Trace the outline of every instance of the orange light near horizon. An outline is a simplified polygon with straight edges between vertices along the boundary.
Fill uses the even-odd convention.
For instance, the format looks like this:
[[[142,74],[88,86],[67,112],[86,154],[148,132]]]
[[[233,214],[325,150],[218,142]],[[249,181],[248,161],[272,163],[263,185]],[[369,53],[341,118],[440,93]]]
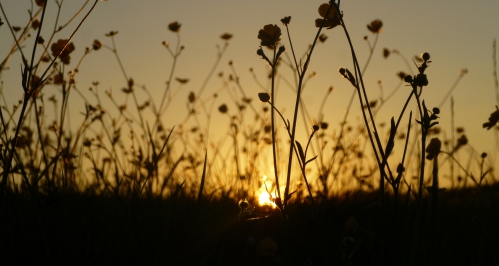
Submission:
[[[273,201],[270,199],[276,197],[275,192],[271,192],[274,185],[272,181],[265,175],[263,176],[262,177],[262,184],[258,190],[258,197],[259,205],[262,206],[269,206],[273,208],[277,207]],[[268,188],[269,192],[266,192]]]

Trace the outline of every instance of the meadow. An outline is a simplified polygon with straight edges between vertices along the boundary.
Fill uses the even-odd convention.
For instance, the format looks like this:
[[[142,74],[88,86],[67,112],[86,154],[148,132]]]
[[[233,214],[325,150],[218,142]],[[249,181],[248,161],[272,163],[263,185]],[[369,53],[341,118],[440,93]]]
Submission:
[[[468,142],[467,129],[454,125],[454,90],[469,71],[462,69],[438,106],[428,106],[425,93],[434,80],[445,78],[432,71],[433,55],[425,51],[411,51],[417,56],[407,57],[397,50],[376,47],[384,22],[379,19],[367,21],[364,40],[352,40],[340,0],[309,7],[317,14],[314,37],[305,51],[295,51],[292,16],[267,18],[255,32],[255,55],[261,62],[260,69],[250,69],[251,83],[241,82],[237,60],[224,59],[234,35],[223,32],[216,47],[216,57],[199,87],[192,86],[190,79],[176,74],[181,65],[187,44],[181,43],[182,21],[170,21],[167,26],[171,40],[160,43],[168,57],[169,70],[161,94],[150,90],[146,81],[135,80],[122,61],[129,55],[120,53],[117,30],[112,30],[89,43],[75,43],[74,38],[102,1],[87,1],[75,12],[62,17],[64,1],[33,0],[24,26],[12,26],[1,2],[0,31],[10,31],[12,44],[0,64],[0,155],[1,173],[0,196],[0,261],[2,265],[134,264],[203,265],[499,265],[499,189],[496,154],[499,149],[499,108],[491,105],[489,117],[478,117],[482,130],[491,132],[488,142],[493,154],[477,150]],[[318,47],[330,44],[326,31],[339,31],[345,36],[351,63],[338,69],[336,75],[343,78],[341,85],[329,87],[313,99],[302,97],[306,87],[316,76],[313,59],[329,51]],[[388,60],[396,56],[406,70],[389,74],[398,80],[395,88],[367,88],[373,84],[364,81],[364,73],[375,66],[369,64],[376,55]],[[120,71],[122,82],[109,88],[101,85],[104,81],[82,82],[80,77],[95,64],[104,64],[95,58],[110,58]],[[328,122],[327,100],[334,97],[338,86],[352,93],[336,123]],[[496,64],[496,44],[494,40],[491,51],[495,84],[490,93],[499,95]],[[362,41],[368,44],[367,58],[359,59],[353,43]],[[14,76],[19,84],[6,88],[3,80]],[[443,112],[441,106],[450,101],[452,110]],[[50,8],[54,23],[45,25]],[[74,56],[77,49],[85,49],[80,57]],[[365,18],[349,16],[348,20],[361,20]],[[441,121],[452,126],[443,130]]]

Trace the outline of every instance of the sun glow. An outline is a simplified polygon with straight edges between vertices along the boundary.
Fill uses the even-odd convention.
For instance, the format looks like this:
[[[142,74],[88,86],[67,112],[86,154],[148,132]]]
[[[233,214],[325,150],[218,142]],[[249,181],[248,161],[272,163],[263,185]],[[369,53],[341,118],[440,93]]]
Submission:
[[[265,175],[263,176],[262,177],[262,183],[259,189],[258,190],[258,195],[259,205],[262,206],[269,206],[273,208],[277,207],[275,203],[271,199],[276,197],[275,187],[273,181],[270,179]]]

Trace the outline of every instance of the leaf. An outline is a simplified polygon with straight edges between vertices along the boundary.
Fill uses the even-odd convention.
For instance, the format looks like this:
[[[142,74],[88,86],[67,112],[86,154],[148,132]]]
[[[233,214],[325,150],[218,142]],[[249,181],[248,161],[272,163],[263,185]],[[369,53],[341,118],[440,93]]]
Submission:
[[[303,151],[303,149],[301,145],[298,141],[295,141],[298,149],[299,155],[302,163],[303,162],[305,161],[305,155]]]
[[[305,165],[311,162],[317,158],[318,156],[317,155],[315,156],[307,161],[306,161]]]

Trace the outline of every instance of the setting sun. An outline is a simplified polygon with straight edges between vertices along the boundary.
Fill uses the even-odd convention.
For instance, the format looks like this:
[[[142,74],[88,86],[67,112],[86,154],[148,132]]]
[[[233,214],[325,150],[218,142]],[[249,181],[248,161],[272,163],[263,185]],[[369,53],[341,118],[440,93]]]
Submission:
[[[273,201],[271,199],[276,197],[275,192],[270,192],[274,186],[273,182],[265,175],[262,178],[262,183],[259,189],[258,190],[258,201],[260,206],[272,206],[270,207],[275,208],[277,207]]]

